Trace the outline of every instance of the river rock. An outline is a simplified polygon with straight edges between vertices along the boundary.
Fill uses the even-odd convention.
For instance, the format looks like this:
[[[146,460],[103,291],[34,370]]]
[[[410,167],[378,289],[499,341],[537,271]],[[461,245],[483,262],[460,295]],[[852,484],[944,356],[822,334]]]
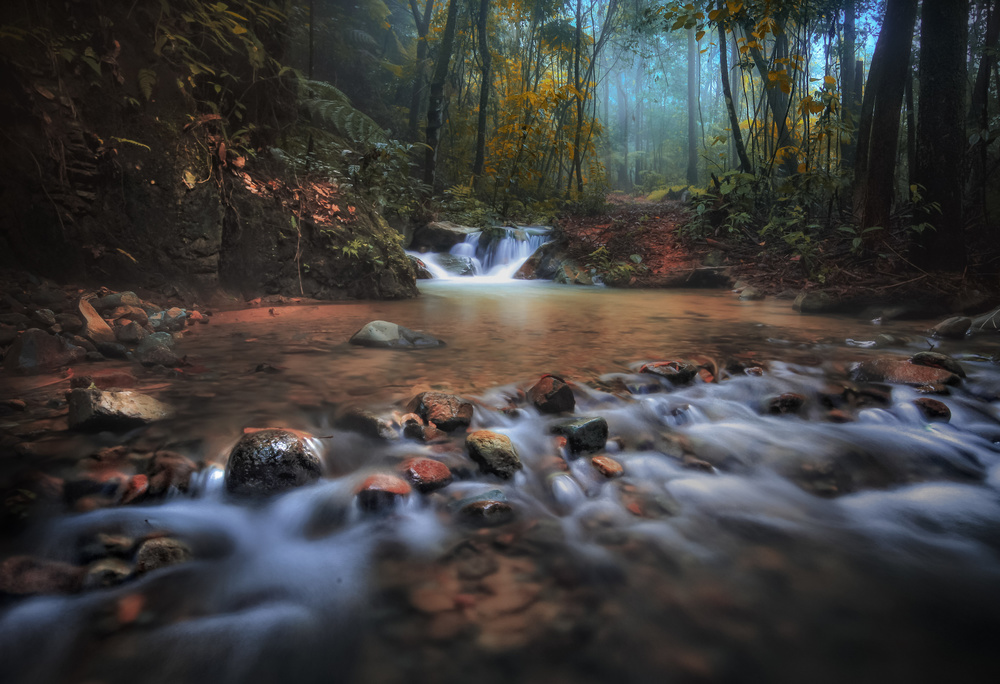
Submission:
[[[131,321],[124,325],[117,326],[115,332],[118,341],[127,345],[136,345],[150,334],[140,324],[134,321]]]
[[[575,409],[575,399],[571,387],[560,378],[549,373],[541,377],[537,383],[528,390],[527,397],[541,413],[549,414],[571,412]]]
[[[182,330],[186,324],[187,314],[185,310],[177,307],[173,307],[164,311],[156,312],[148,316],[148,322],[156,332],[174,332]]]
[[[132,573],[132,567],[123,560],[116,558],[104,558],[93,563],[86,568],[81,587],[86,590],[105,588],[118,585],[127,580]]]
[[[469,434],[466,439],[466,447],[470,456],[479,466],[481,472],[496,475],[504,479],[509,479],[515,472],[523,467],[517,452],[508,436],[487,430],[481,430]]]
[[[15,312],[13,313],[6,313],[0,314],[0,324],[11,326],[21,331],[31,325],[31,319],[25,314]]]
[[[766,412],[773,415],[798,414],[805,404],[806,397],[800,394],[788,392],[771,398],[766,401]]]
[[[57,324],[54,312],[48,309],[37,309],[32,312],[31,316],[32,320],[46,327],[51,327]]]
[[[372,438],[390,440],[399,439],[396,431],[389,423],[372,412],[364,409],[354,407],[347,410],[336,419],[335,423],[336,427]]]
[[[350,338],[349,343],[360,346],[384,348],[403,348],[407,349],[440,347],[446,345],[443,341],[421,332],[412,330],[391,322],[377,320],[368,323]]]
[[[25,331],[16,338],[4,359],[4,367],[9,371],[31,374],[51,370],[80,361],[85,357],[87,351],[72,344],[64,338],[56,336],[37,328],[33,328]]]
[[[180,540],[168,537],[156,537],[145,541],[140,546],[136,555],[136,572],[141,574],[188,561],[193,557],[190,547]]]
[[[225,472],[225,483],[228,493],[240,495],[269,495],[314,482],[322,475],[322,461],[308,441],[309,437],[303,433],[279,428],[268,428],[244,435],[231,451]]]
[[[404,475],[419,492],[426,493],[440,489],[451,483],[453,479],[451,471],[444,463],[433,459],[422,457],[408,459],[399,467]]]
[[[141,325],[146,325],[148,322],[148,315],[145,310],[137,306],[119,306],[108,312],[105,312],[104,317],[109,320],[118,321],[124,319],[129,321],[133,321]]]
[[[999,307],[987,313],[980,315],[973,319],[971,327],[973,332],[997,332],[1000,328],[1000,307]]]
[[[65,563],[36,557],[21,555],[8,558],[0,563],[0,593],[19,595],[73,593],[80,589],[83,573],[82,568]]]
[[[98,342],[94,344],[102,356],[107,358],[128,359],[128,351],[127,347],[119,342],[107,343],[109,342]]]
[[[143,302],[134,292],[126,291],[127,292],[113,293],[94,299],[92,303],[95,309],[99,311],[103,311],[122,306],[141,307]]]
[[[98,389],[89,389],[77,388],[70,391],[68,403],[69,407],[68,424],[70,428],[82,430],[103,430],[128,429],[170,417],[173,411],[169,406],[149,396],[131,390],[117,391],[102,391]]]
[[[592,417],[588,418],[581,418],[570,422],[559,424],[553,427],[552,431],[565,437],[567,441],[567,446],[572,454],[577,454],[581,452],[595,452],[603,449],[607,441],[609,430],[607,421],[602,417]]]
[[[742,301],[757,301],[765,299],[765,295],[757,289],[749,286],[743,288],[739,294],[738,299]]]
[[[460,397],[438,392],[423,392],[414,397],[407,405],[406,412],[417,414],[422,420],[431,422],[439,429],[446,432],[467,428],[471,422],[473,414],[473,405]]]
[[[606,455],[600,455],[592,457],[591,462],[594,467],[600,474],[609,479],[620,477],[624,474],[623,466],[617,461]]]
[[[459,225],[448,221],[437,221],[418,228],[414,231],[413,248],[425,248],[431,251],[440,252],[446,252],[456,245],[465,241],[469,235],[480,232],[480,228]]]
[[[951,415],[951,410],[946,404],[938,400],[927,397],[922,397],[913,401],[927,419],[932,421],[936,420],[946,422],[950,421]]]
[[[84,324],[79,316],[69,313],[60,313],[55,316],[56,322],[61,328],[62,331],[66,333],[76,333],[83,329]]]
[[[971,327],[973,322],[970,318],[962,316],[957,316],[943,320],[931,329],[932,336],[952,339],[964,339]]]
[[[114,344],[116,339],[113,331],[107,323],[98,313],[87,298],[81,298],[77,304],[78,314],[83,322],[82,335],[97,345],[104,343]]]
[[[148,486],[148,493],[152,496],[158,496],[168,493],[172,488],[185,493],[188,489],[191,477],[198,469],[197,464],[186,456],[169,450],[157,451],[149,461],[147,466]]]
[[[514,511],[503,492],[497,488],[478,495],[464,498],[449,505],[449,509],[453,510],[460,522],[479,527],[487,527],[500,525],[511,521],[514,517]]]
[[[438,254],[436,260],[438,265],[449,273],[459,276],[471,276],[475,275],[475,266],[471,257],[461,255],[447,254]]]
[[[417,279],[433,279],[433,276],[424,262],[420,259],[412,255],[408,255],[409,258],[414,267]]]
[[[180,360],[172,350],[175,343],[170,333],[164,332],[157,332],[144,337],[135,350],[134,358],[145,366],[153,366],[158,365],[173,367],[180,364]]]
[[[837,299],[825,291],[817,290],[806,291],[800,292],[793,302],[793,309],[804,314],[817,314],[830,313],[838,310],[840,303]]]
[[[691,381],[697,374],[699,370],[697,366],[686,361],[670,360],[672,361],[657,362],[645,364],[640,368],[640,372],[652,374],[668,379],[673,385],[682,385]]]
[[[855,379],[859,381],[874,382],[881,382],[919,386],[926,385],[939,385],[956,384],[960,382],[959,376],[945,369],[911,363],[909,360],[893,358],[883,358],[863,361],[854,368]]]
[[[411,493],[411,487],[406,481],[393,475],[381,473],[367,477],[355,490],[355,494],[359,507],[363,510],[369,512],[381,512],[393,509],[398,501]]]
[[[967,377],[966,372],[959,362],[947,355],[937,352],[924,351],[916,353],[910,358],[910,362],[914,364],[944,369],[963,378]]]

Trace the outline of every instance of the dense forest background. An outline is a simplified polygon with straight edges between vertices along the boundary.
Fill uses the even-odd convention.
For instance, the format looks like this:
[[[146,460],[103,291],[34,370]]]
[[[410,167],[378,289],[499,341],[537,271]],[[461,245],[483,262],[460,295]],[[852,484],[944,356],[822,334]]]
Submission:
[[[995,273],[1000,205],[999,1],[995,0],[716,0],[683,3],[648,0],[191,0],[9,0],[0,11],[1,131],[7,152],[0,203],[7,260],[39,268],[85,268],[106,274],[180,262],[186,274],[235,279],[259,266],[251,257],[246,190],[282,205],[292,218],[273,218],[268,232],[297,235],[296,261],[301,261],[302,226],[326,209],[326,230],[351,224],[355,205],[368,207],[404,233],[406,225],[442,216],[485,227],[507,218],[549,218],[561,211],[601,211],[610,191],[690,201],[690,234],[724,236],[793,251],[819,279],[830,251],[861,256],[891,253],[913,268]],[[388,259],[376,233],[328,236],[343,258]],[[158,261],[149,254],[175,250]]]

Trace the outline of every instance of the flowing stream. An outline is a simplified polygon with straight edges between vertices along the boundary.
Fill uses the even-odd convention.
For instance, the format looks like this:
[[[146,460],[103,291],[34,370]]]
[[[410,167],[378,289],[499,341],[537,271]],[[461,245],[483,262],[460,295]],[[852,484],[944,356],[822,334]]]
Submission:
[[[160,531],[187,543],[194,558],[108,587],[71,595],[9,599],[0,605],[0,664],[10,682],[665,682],[997,682],[996,640],[1000,629],[1000,379],[992,337],[937,346],[958,359],[969,376],[943,394],[924,394],[914,387],[851,381],[851,364],[889,354],[903,358],[928,348],[928,320],[875,325],[864,318],[799,316],[786,301],[740,302],[728,291],[628,291],[464,278],[422,282],[420,299],[402,302],[356,302],[224,312],[190,331],[180,345],[194,366],[175,377],[153,376],[146,384],[179,410],[174,419],[123,435],[59,435],[67,461],[116,444],[175,450],[204,465],[188,489],[153,505],[122,506],[50,518],[5,549],[76,563],[81,546],[100,532],[134,538]],[[380,440],[336,428],[334,416],[348,406],[366,407],[391,422],[413,395],[432,389],[477,399],[471,427],[509,435],[525,467],[509,481],[479,474],[464,452],[463,435],[428,444],[408,439]],[[270,426],[307,430],[321,443],[326,475],[320,482],[254,505],[227,498],[220,468],[244,428]],[[624,476],[607,480],[586,455],[572,455],[551,430],[567,417],[539,414],[523,394],[545,372],[573,382],[577,416],[604,416],[611,438],[602,453],[622,464]],[[452,468],[456,482],[431,495],[411,494],[386,515],[362,514],[352,496],[361,480],[417,454],[441,460]],[[349,346],[350,335],[376,318],[441,336],[447,347],[399,352]],[[516,514],[513,522],[490,528],[469,527],[454,519],[451,502],[500,489]],[[647,362],[692,358],[714,372],[684,386],[639,370]],[[930,397],[948,406],[950,421],[931,421],[915,401]],[[775,398],[794,393],[805,400],[799,413],[772,413]],[[136,617],[121,618],[130,600],[142,606]]]

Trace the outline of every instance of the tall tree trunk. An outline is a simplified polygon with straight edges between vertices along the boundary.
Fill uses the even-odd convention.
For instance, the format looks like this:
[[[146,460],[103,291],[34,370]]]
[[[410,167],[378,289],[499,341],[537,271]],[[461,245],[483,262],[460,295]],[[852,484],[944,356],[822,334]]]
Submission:
[[[479,187],[484,172],[487,113],[490,89],[492,84],[491,57],[488,41],[487,28],[490,0],[480,0],[479,13],[477,25],[480,59],[481,77],[475,158],[473,169],[474,183]]]
[[[856,99],[857,90],[855,86],[856,68],[855,62],[856,38],[856,5],[855,0],[846,0],[844,4],[844,29],[842,51],[840,59],[841,75],[841,104],[842,120],[849,125],[857,125],[857,114],[859,103]],[[856,149],[857,138],[855,132],[847,140],[842,142],[840,155],[843,168],[848,169],[853,168]]]
[[[972,92],[969,113],[969,127],[979,138],[973,146],[971,151],[970,186],[977,194],[982,211],[986,213],[986,194],[987,190],[986,175],[989,141],[982,137],[982,132],[990,129],[989,102],[989,83],[990,73],[998,62],[996,52],[1000,38],[1000,3],[994,0],[987,5],[987,24],[982,47],[982,54]],[[987,215],[985,223],[990,224]]]
[[[440,141],[440,130],[443,124],[444,90],[456,31],[458,0],[449,0],[446,23],[430,87],[427,118],[426,137],[427,150],[425,157],[425,183],[434,190],[438,146]]]
[[[746,151],[732,93],[727,54],[726,30],[721,21],[718,26],[720,53],[721,84],[732,132],[732,139],[734,143],[736,152],[740,161],[740,171],[747,173],[753,173],[753,168]],[[725,4],[720,0],[719,5],[720,11]]]
[[[688,184],[695,186],[698,182],[697,130],[698,118],[697,104],[698,88],[698,75],[697,71],[698,59],[698,50],[695,38],[695,30],[691,27],[687,32],[687,97],[688,131],[687,151],[688,151],[687,171],[686,175]]]
[[[924,211],[913,219],[930,224],[935,230],[925,230],[918,236],[916,256],[920,264],[953,271],[963,270],[967,263],[964,230],[963,198],[966,107],[966,91],[969,0],[924,0],[921,13],[920,63],[918,72],[920,91],[918,106],[916,171],[915,182],[922,186],[925,202],[938,204],[940,211]]]
[[[410,0],[410,6],[414,19],[418,37],[414,82],[411,97],[408,121],[409,139],[416,142],[419,138],[419,125],[422,95],[425,85],[427,74],[427,38],[434,4],[435,0],[426,0],[423,15],[419,11],[416,0]]]
[[[768,62],[760,48],[752,47],[748,51],[763,81],[763,90],[777,130],[777,138],[774,156],[781,155],[781,166],[788,176],[797,172],[798,162],[796,155],[787,152],[793,145],[791,131],[788,125],[788,118],[790,107],[790,92],[786,93],[777,82],[770,82],[768,78],[769,69]],[[788,58],[788,35],[783,31],[777,34],[772,54],[773,60]],[[744,27],[745,34],[753,33],[754,27]]]
[[[859,123],[854,194],[854,213],[862,228],[877,227],[888,229],[892,203],[895,192],[894,179],[900,116],[906,76],[910,61],[910,49],[917,10],[917,0],[888,0],[886,12],[874,53],[862,103]]]

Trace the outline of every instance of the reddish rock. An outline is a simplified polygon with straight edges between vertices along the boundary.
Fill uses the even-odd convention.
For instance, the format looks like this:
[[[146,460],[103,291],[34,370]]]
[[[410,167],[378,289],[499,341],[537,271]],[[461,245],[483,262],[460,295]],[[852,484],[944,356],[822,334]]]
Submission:
[[[128,481],[120,500],[121,504],[128,504],[141,499],[147,492],[149,488],[149,480],[146,475],[141,474],[131,477]]]
[[[406,477],[418,491],[425,493],[445,487],[452,482],[453,478],[451,471],[444,463],[428,458],[419,457],[408,460],[401,465],[401,469]]]
[[[528,398],[541,413],[551,413],[572,412],[575,407],[575,398],[569,385],[560,378],[550,374],[545,374],[539,380],[527,393]]]
[[[460,508],[458,514],[461,521],[471,525],[486,527],[501,525],[511,521],[514,517],[514,510],[508,502],[496,500],[482,500],[471,502]]]
[[[624,471],[621,464],[615,460],[605,455],[594,456],[591,460],[592,465],[604,476],[609,479],[623,476]]]
[[[0,563],[0,592],[17,595],[66,593],[72,593],[80,590],[84,569],[60,562],[28,556],[13,556]]]
[[[409,484],[400,478],[393,475],[380,473],[368,477],[356,488],[355,492],[358,503],[362,510],[373,512],[384,511],[392,508],[398,500],[410,494],[412,490]]]
[[[862,381],[912,385],[916,386],[925,385],[956,384],[960,382],[959,376],[945,369],[911,363],[909,360],[894,358],[881,358],[861,362],[855,369],[856,378]]]
[[[951,412],[948,406],[944,403],[938,400],[927,397],[922,397],[917,399],[913,402],[929,420],[937,420],[945,422],[950,421],[951,416]]]
[[[195,323],[202,324],[207,324],[209,321],[209,319],[199,311],[195,311],[191,310],[193,311],[188,311],[187,321],[190,326]]]
[[[827,418],[830,422],[841,423],[852,422],[853,418],[846,412],[840,409],[832,409],[827,412]]]
[[[156,537],[144,541],[140,546],[136,555],[136,573],[142,573],[151,571],[190,560],[192,556],[191,549],[184,543],[179,540],[168,537]]]
[[[408,403],[406,410],[410,413],[415,413],[423,420],[434,424],[437,428],[446,432],[467,428],[471,422],[473,414],[473,405],[460,397],[438,392],[424,392],[419,394]]]
[[[665,378],[675,385],[685,384],[692,380],[697,373],[698,369],[696,365],[683,361],[672,360],[668,361],[651,363],[643,365],[640,369],[640,373],[647,373],[657,375]]]
[[[150,460],[148,467],[148,493],[157,497],[167,492],[169,488],[174,487],[181,491],[186,491],[192,474],[198,470],[197,465],[190,459],[178,453],[170,451],[158,451]]]
[[[123,305],[115,308],[110,312],[106,312],[103,316],[107,319],[115,321],[122,319],[135,322],[141,325],[145,325],[148,321],[148,316],[145,310],[137,306],[129,306]]]

